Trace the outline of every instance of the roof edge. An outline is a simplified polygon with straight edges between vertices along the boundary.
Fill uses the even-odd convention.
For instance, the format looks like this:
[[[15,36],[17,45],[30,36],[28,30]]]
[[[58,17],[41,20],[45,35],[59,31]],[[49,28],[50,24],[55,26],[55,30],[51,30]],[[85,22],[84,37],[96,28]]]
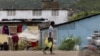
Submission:
[[[61,8],[34,8],[30,9],[0,9],[1,10],[67,10],[69,9]]]
[[[65,24],[69,24],[75,22],[82,20],[95,16],[100,15],[100,13],[95,14],[91,15],[81,18],[71,21],[59,24],[58,24],[53,27],[57,27]],[[47,27],[45,28],[39,30],[44,30],[49,28]]]

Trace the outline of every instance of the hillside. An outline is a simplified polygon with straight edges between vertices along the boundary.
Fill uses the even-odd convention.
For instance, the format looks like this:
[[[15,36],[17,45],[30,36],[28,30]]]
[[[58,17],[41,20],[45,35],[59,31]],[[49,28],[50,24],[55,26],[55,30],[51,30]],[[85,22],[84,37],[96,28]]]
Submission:
[[[100,13],[100,0],[80,0],[75,3],[70,5],[68,8],[70,8],[72,13],[71,14],[71,19],[70,20],[80,19],[80,18],[84,17],[95,14]]]
[[[59,3],[61,9],[62,8],[67,8],[68,9],[69,8],[75,10],[82,10],[80,11],[86,10],[90,10],[88,11],[93,10],[91,11],[95,10],[99,11],[100,9],[100,0],[53,0]],[[1,10],[3,8],[8,8],[6,9],[13,8],[17,9],[15,8],[19,9],[17,8],[21,9],[20,8],[24,9],[28,8],[26,9],[30,8],[28,9],[33,8],[41,8],[42,1],[41,3],[41,1],[43,0],[0,0],[0,6]]]
[[[69,15],[77,19],[77,18],[81,18],[82,15],[82,17],[87,16],[93,14],[100,13],[100,0],[54,0],[54,1],[59,3],[60,8],[63,8],[68,9],[71,13]],[[0,0],[0,9],[28,9],[41,8],[42,6],[41,7],[42,1],[43,0]]]
[[[65,8],[69,7],[74,4],[78,2],[80,0],[55,0],[58,1],[59,5],[60,3],[60,8]]]
[[[100,11],[100,0],[81,0],[76,3],[72,5],[69,6],[73,9],[75,9],[83,11]]]

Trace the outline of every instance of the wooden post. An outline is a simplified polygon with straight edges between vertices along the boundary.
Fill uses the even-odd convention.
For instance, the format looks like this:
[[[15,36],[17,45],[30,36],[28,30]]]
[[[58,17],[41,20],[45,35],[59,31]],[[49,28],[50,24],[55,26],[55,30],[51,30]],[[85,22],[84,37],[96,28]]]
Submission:
[[[8,40],[9,50],[13,50],[13,43],[11,37],[8,37]]]

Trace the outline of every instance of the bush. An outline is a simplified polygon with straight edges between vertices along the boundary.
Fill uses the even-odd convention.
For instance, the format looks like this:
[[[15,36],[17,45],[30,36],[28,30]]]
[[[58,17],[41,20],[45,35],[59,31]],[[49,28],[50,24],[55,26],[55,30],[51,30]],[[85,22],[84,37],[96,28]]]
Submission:
[[[71,16],[69,20],[70,21],[79,19],[84,17],[89,16],[89,12],[85,11],[81,12],[80,12]]]
[[[60,48],[62,50],[72,50],[75,44],[75,42],[71,39],[67,39],[69,40],[65,40],[62,44]]]
[[[70,21],[76,20],[82,18],[92,15],[100,13],[99,11],[83,11],[72,15],[69,20]]]
[[[74,46],[76,45],[80,45],[81,44],[81,40],[80,37],[75,37],[75,38],[72,36],[68,37],[70,38],[64,40],[59,47],[60,50],[73,50]]]
[[[19,50],[24,50],[26,48],[27,44],[28,43],[24,40],[20,40],[18,44],[19,48]]]
[[[26,49],[29,44],[29,43],[24,40],[20,40],[19,43],[19,50],[23,50]],[[39,42],[36,47],[30,47],[29,50],[41,50],[42,48],[41,44],[40,46],[39,44]]]

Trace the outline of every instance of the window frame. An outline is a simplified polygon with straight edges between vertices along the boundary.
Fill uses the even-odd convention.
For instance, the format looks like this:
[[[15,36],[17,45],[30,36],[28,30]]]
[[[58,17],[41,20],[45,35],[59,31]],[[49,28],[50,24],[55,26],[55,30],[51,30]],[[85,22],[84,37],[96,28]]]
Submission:
[[[59,16],[59,10],[52,10],[52,16]]]
[[[7,12],[7,16],[15,16],[16,15],[16,11],[12,10],[8,10]]]
[[[33,10],[32,12],[33,16],[41,16],[42,15],[42,11],[40,10]]]

